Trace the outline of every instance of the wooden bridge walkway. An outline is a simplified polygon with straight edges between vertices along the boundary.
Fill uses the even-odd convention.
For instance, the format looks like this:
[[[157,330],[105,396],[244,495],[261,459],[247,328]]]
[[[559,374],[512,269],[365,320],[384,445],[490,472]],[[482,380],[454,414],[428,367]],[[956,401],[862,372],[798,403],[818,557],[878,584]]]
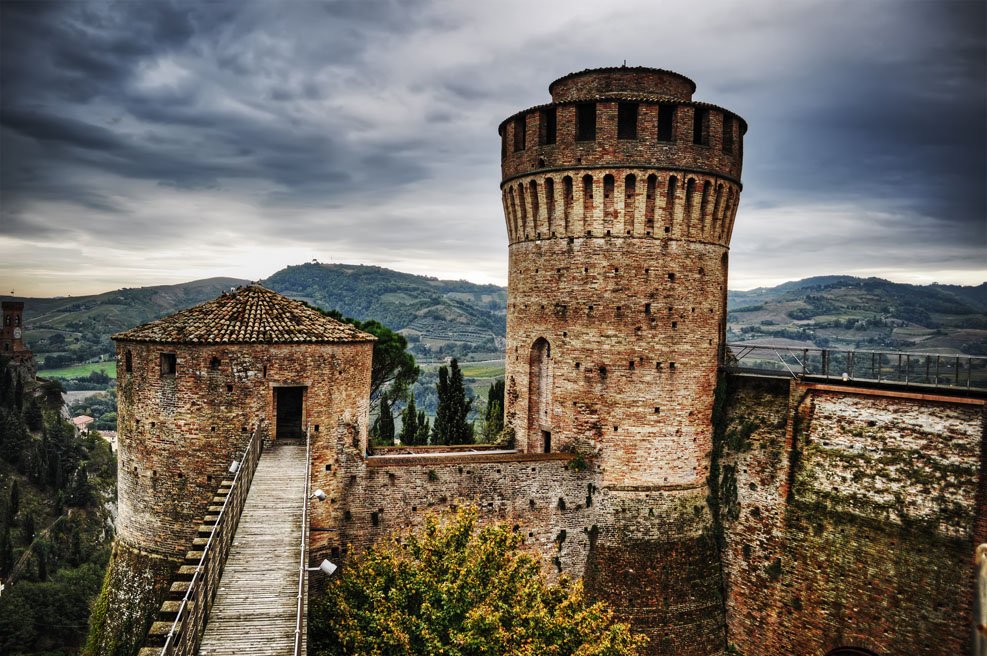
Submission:
[[[298,550],[301,537],[302,502],[306,472],[306,449],[304,445],[282,445],[271,446],[260,458],[200,645],[199,656],[250,655],[278,656],[293,655],[298,584]]]

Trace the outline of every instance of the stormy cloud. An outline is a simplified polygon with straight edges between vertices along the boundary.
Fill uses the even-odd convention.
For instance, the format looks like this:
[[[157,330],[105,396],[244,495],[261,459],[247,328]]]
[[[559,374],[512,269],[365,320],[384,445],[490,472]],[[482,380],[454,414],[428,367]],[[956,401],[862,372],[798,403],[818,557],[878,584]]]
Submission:
[[[573,70],[623,63],[675,69],[697,81],[697,97],[733,109],[746,118],[744,190],[733,242],[732,287],[747,287],[824,273],[883,275],[898,280],[978,283],[987,278],[987,127],[987,18],[982,1],[716,2],[694,8],[636,0],[605,8],[602,3],[542,2],[465,3],[452,0],[204,3],[157,0],[150,2],[2,2],[0,19],[0,278],[20,294],[76,293],[221,275],[261,278],[288,264],[313,259],[373,263],[417,273],[503,283],[506,278],[506,241],[500,204],[497,123],[519,109],[547,101],[547,83]]]

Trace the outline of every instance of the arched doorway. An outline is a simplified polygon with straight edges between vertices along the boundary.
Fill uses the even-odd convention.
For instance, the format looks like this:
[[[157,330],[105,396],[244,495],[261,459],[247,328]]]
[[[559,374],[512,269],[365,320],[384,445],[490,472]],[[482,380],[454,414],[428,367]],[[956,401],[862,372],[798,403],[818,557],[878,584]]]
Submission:
[[[552,383],[551,350],[550,343],[541,336],[533,344],[529,358],[529,371],[528,446],[528,452],[552,452],[551,399]]]

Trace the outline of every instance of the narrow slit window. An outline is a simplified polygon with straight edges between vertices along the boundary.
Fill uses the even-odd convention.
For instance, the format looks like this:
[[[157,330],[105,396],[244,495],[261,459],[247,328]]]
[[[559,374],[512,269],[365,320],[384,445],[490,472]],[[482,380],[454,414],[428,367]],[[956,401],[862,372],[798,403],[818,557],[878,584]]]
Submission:
[[[676,106],[668,104],[659,104],[658,131],[658,141],[669,142],[674,141],[674,127],[676,112]]]
[[[596,107],[595,103],[584,103],[576,106],[576,141],[594,141],[596,138]]]
[[[132,352],[128,349],[125,353],[125,373],[132,373],[133,369],[133,359]]]
[[[524,116],[514,118],[514,151],[517,152],[525,150],[526,136],[526,121]]]
[[[638,103],[622,102],[618,104],[617,127],[618,139],[632,140],[637,138],[638,109],[639,107]]]
[[[540,141],[542,145],[550,145],[556,143],[557,125],[557,109],[554,107],[541,110],[540,133]]]
[[[709,145],[709,109],[695,107],[694,112],[693,139],[693,143],[699,145]]]

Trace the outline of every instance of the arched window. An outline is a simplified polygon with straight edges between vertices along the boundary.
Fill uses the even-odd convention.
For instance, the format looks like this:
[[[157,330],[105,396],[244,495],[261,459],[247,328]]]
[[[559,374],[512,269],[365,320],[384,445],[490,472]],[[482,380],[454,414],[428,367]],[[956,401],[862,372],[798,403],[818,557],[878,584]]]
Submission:
[[[551,452],[551,436],[552,426],[551,419],[552,375],[550,343],[544,338],[540,337],[534,343],[531,350],[529,360],[529,406],[528,411],[529,451]]]

